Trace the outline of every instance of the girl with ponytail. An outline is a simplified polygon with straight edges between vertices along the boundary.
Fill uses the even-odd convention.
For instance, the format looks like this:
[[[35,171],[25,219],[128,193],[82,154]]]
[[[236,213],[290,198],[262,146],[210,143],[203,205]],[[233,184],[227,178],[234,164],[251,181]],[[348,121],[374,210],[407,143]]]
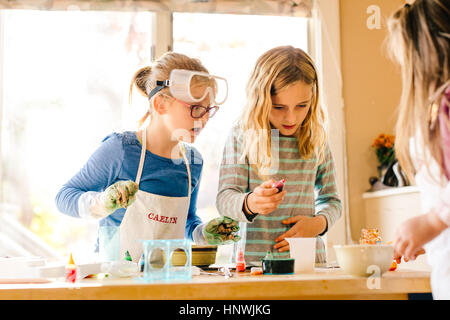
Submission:
[[[149,66],[140,69],[134,74],[130,88],[130,102],[134,86],[148,100],[148,110],[139,123],[139,130],[111,134],[106,137],[81,170],[68,181],[57,194],[56,201],[59,210],[65,214],[75,217],[98,220],[100,226],[120,226],[120,255],[123,257],[127,250],[134,261],[138,261],[143,251],[139,239],[171,239],[188,238],[199,244],[222,244],[235,240],[233,232],[237,230],[231,219],[216,219],[206,224],[196,215],[196,205],[203,163],[201,155],[191,144],[224,100],[218,101],[219,96],[223,91],[223,83],[225,79],[210,75],[200,61],[179,53],[169,52]],[[227,232],[217,233],[219,226],[225,223]]]

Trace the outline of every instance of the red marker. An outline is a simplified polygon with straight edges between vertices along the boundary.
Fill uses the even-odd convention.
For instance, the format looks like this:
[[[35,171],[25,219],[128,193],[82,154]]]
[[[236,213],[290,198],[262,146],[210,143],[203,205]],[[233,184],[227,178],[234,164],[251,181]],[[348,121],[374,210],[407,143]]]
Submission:
[[[272,188],[276,188],[274,187],[278,188],[278,189],[280,193],[283,189],[284,185],[286,181],[287,180],[283,179],[277,182],[272,185]]]

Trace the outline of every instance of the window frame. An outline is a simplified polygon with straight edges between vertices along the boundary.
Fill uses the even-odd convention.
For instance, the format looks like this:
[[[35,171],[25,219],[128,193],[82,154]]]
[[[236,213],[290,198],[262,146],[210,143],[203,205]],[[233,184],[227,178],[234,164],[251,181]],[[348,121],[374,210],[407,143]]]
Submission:
[[[345,133],[344,104],[342,92],[342,84],[340,60],[340,15],[338,2],[323,0],[315,0],[311,18],[308,23],[308,43],[309,51],[316,62],[320,76],[325,69],[333,68],[336,72],[328,74],[325,82],[322,76],[321,83],[322,93],[326,91],[327,95],[322,97],[328,110],[329,118],[333,118],[333,123],[330,127],[330,144],[335,157],[338,186],[343,205],[342,217],[337,223],[339,227],[335,226],[327,233],[327,252],[333,251],[332,256],[334,257],[334,250],[330,250],[332,244],[350,243],[348,200],[347,165]],[[173,13],[166,11],[158,11],[153,13],[152,34],[151,56],[153,60],[158,58],[164,53],[173,50]],[[3,71],[0,71],[0,159],[2,159],[3,115],[4,106]],[[4,11],[0,9],[0,69],[4,64],[4,44],[5,22]],[[3,192],[0,187],[0,204],[3,203]],[[3,177],[3,166],[0,164],[0,177]],[[328,10],[321,10],[326,6]],[[333,38],[333,43],[329,40]]]

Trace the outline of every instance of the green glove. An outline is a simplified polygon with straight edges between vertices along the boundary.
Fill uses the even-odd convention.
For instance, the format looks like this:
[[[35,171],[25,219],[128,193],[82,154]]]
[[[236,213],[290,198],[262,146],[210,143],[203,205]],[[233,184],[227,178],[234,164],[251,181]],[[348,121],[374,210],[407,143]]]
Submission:
[[[235,234],[239,229],[238,222],[228,217],[219,217],[212,220],[207,223],[203,231],[203,234],[209,245],[221,245],[228,244],[239,241],[241,239],[239,235]]]
[[[138,190],[138,185],[133,181],[130,180],[126,181],[119,181],[110,186],[104,191],[103,195],[104,205],[107,212],[111,213],[120,208],[126,208],[132,204],[136,198],[136,194]]]

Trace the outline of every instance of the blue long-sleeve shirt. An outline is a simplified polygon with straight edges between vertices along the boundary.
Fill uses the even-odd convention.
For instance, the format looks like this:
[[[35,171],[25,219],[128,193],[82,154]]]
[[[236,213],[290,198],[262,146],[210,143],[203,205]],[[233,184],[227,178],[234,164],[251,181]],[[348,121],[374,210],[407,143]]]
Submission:
[[[99,147],[91,156],[81,170],[65,183],[56,196],[56,204],[59,211],[73,217],[80,217],[78,211],[78,199],[86,192],[91,191],[102,192],[108,187],[118,181],[135,180],[137,175],[142,145],[134,132],[127,131],[122,133],[112,133],[105,138]],[[184,161],[174,162],[172,159],[161,157],[146,150],[144,165],[139,185],[139,189],[143,191],[164,196],[175,197],[186,197],[188,193],[188,178],[187,169]],[[191,197],[186,224],[185,237],[192,240],[192,233],[196,226],[202,223],[196,212],[196,205],[203,164],[203,160],[200,153],[192,146],[186,144],[186,156],[190,166],[191,174]],[[119,226],[127,209],[121,208],[99,221],[99,226],[110,225]]]

